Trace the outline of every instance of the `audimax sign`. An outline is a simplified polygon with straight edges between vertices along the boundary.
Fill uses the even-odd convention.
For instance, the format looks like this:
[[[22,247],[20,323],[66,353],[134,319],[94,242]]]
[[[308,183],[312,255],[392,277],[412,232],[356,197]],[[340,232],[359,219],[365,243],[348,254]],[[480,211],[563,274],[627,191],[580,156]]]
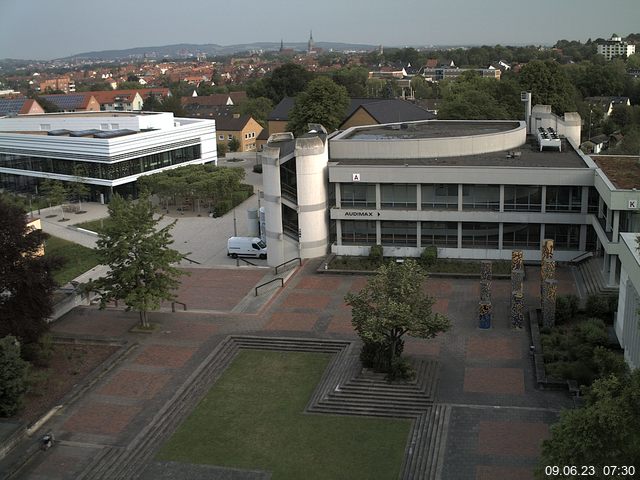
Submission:
[[[363,210],[365,211],[345,211],[344,214],[345,217],[378,217],[380,216],[380,212],[374,211],[369,211]]]

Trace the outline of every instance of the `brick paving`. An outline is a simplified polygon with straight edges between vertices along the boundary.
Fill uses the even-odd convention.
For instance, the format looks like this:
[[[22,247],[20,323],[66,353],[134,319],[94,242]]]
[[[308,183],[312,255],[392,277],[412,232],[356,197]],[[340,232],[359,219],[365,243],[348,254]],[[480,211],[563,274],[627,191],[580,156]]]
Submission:
[[[255,269],[191,269],[192,277],[185,277],[179,300],[187,302],[190,312],[154,312],[151,320],[160,325],[152,334],[133,334],[128,330],[138,322],[137,314],[116,309],[78,308],[52,326],[53,333],[109,338],[118,337],[138,346],[82,398],[48,422],[58,438],[93,444],[126,446],[172,396],[185,380],[227,334],[238,333],[355,339],[351,323],[350,308],[342,301],[345,293],[361,291],[369,277],[315,274],[319,261],[309,261],[289,279],[284,289],[278,289],[260,314],[228,314],[264,277],[266,271]],[[479,279],[430,278],[425,289],[437,298],[433,310],[447,315],[453,324],[451,330],[435,339],[406,339],[405,352],[409,356],[438,359],[440,368],[436,402],[452,406],[441,478],[449,480],[530,478],[542,441],[548,434],[548,426],[557,419],[559,409],[572,404],[565,392],[536,391],[528,348],[527,331],[511,331],[508,318],[510,282],[494,279],[492,287],[494,316],[490,331],[478,330],[477,309],[479,297]],[[69,480],[77,476],[78,466],[88,462],[95,453],[94,448],[60,444],[46,454],[37,456],[20,478]],[[539,269],[527,267],[526,305],[535,306],[539,299]],[[558,268],[559,292],[576,293],[571,271]]]

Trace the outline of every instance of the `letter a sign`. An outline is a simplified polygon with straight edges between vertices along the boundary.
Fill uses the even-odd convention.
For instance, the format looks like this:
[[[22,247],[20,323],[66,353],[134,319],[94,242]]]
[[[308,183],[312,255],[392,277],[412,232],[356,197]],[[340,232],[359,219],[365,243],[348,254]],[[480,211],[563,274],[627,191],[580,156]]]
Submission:
[[[352,181],[355,182],[360,182],[361,178],[359,173],[353,173],[352,176]]]

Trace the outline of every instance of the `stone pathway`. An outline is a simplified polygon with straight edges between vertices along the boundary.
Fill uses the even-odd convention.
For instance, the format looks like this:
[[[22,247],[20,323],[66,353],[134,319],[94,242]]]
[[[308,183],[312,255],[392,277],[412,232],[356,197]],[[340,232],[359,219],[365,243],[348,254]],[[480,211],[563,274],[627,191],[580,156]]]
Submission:
[[[50,451],[37,453],[14,478],[66,480],[80,478],[162,478],[159,472],[177,471],[178,467],[152,461],[157,441],[180,422],[164,424],[158,418],[182,418],[189,412],[195,398],[206,390],[234,354],[228,350],[226,360],[210,365],[211,356],[220,354],[229,335],[294,338],[343,344],[357,340],[350,323],[350,309],[343,301],[345,293],[363,288],[367,277],[315,273],[318,261],[311,261],[289,278],[284,289],[275,289],[244,313],[237,309],[267,272],[235,275],[236,270],[216,269],[197,272],[208,285],[189,301],[200,306],[199,311],[153,313],[152,319],[159,327],[153,334],[135,334],[128,331],[137,321],[137,315],[117,309],[78,308],[53,325],[54,335],[126,340],[131,346],[130,353],[82,398],[64,408],[48,422],[46,428],[54,431],[59,442]],[[493,280],[494,325],[487,331],[478,330],[476,314],[480,286],[477,280],[431,279],[426,289],[438,298],[434,309],[449,316],[453,325],[450,331],[433,340],[407,339],[405,353],[417,362],[438,366],[437,390],[433,390],[432,401],[419,418],[408,441],[407,455],[415,460],[411,468],[426,474],[419,478],[466,479],[509,478],[528,479],[539,454],[541,440],[547,437],[560,409],[573,405],[565,393],[536,390],[527,331],[512,331],[508,324],[508,281]],[[249,479],[268,478],[268,472],[242,472],[194,466],[192,478]],[[528,269],[525,285],[527,305],[535,306],[539,289],[536,269]],[[560,294],[576,291],[569,274],[559,268]],[[145,462],[128,471],[128,460],[134,446],[142,449]],[[417,444],[437,446],[422,455],[413,455]],[[102,466],[99,472],[88,466],[98,461]],[[202,389],[194,393],[191,387]]]

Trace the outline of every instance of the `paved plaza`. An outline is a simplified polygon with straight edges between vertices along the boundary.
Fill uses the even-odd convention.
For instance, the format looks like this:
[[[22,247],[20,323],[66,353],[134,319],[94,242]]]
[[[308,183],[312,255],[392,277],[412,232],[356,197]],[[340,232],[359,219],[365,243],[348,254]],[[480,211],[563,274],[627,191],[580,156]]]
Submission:
[[[345,294],[363,288],[367,277],[316,273],[320,260],[308,262],[290,273],[285,286],[259,295],[250,310],[240,311],[236,306],[255,298],[254,287],[270,275],[271,270],[256,267],[193,269],[178,295],[190,309],[173,313],[166,307],[150,317],[158,326],[153,333],[130,333],[138,321],[137,315],[114,307],[99,311],[95,306],[78,307],[53,325],[52,334],[81,339],[89,337],[96,341],[126,341],[127,354],[75,401],[65,406],[49,420],[46,429],[54,431],[59,442],[51,450],[34,454],[17,478],[36,480],[74,479],[106,447],[127,447],[220,342],[232,334],[248,334],[258,336],[358,340],[350,324],[350,309],[343,300]],[[531,479],[542,441],[549,436],[549,425],[557,419],[560,409],[572,405],[566,393],[536,390],[529,351],[529,336],[526,330],[514,331],[508,325],[509,280],[493,280],[494,322],[490,330],[478,330],[476,315],[480,280],[435,278],[428,281],[427,289],[437,300],[433,308],[451,318],[452,330],[432,340],[407,339],[405,353],[417,359],[437,360],[440,370],[434,402],[450,407],[451,414],[445,427],[446,444],[439,478],[450,480],[485,479]],[[527,303],[533,307],[537,301],[539,270],[529,266],[526,281]],[[572,270],[560,268],[558,272],[561,293],[576,292]],[[234,476],[217,469],[200,469],[207,472],[202,478],[263,478],[259,476]]]

